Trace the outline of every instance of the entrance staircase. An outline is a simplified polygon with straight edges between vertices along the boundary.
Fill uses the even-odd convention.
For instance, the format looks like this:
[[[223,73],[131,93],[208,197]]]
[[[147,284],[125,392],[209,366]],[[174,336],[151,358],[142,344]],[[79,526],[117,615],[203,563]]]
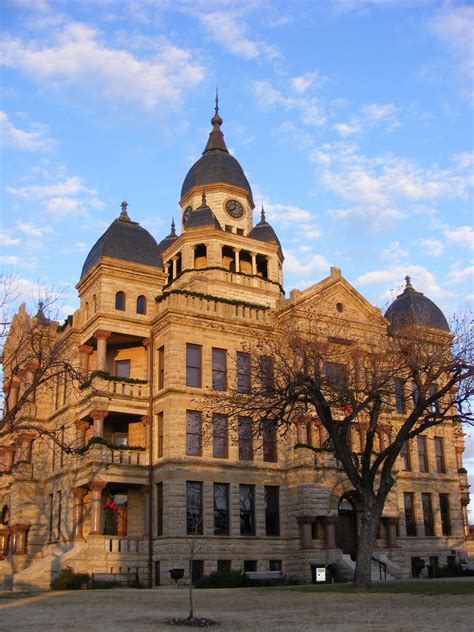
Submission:
[[[372,582],[388,581],[402,578],[402,569],[384,554],[374,553],[371,566],[371,576]],[[356,563],[349,554],[344,554],[334,562],[339,573],[342,577],[348,581],[353,581],[355,572]]]

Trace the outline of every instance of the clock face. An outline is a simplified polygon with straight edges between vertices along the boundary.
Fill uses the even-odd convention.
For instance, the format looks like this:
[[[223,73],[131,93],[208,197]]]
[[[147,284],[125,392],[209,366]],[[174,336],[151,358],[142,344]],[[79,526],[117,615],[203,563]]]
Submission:
[[[190,206],[188,206],[185,210],[183,214],[183,225],[186,225],[192,212],[192,207]]]
[[[228,214],[234,218],[238,219],[242,217],[244,213],[244,209],[241,203],[232,199],[227,201],[225,207]]]

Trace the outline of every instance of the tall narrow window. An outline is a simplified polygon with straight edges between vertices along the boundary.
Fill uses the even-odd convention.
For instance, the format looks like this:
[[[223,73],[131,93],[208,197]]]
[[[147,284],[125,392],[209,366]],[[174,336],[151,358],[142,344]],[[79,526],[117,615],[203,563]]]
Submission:
[[[202,535],[203,531],[202,495],[202,482],[190,481],[186,481],[186,526],[187,534],[196,535]]]
[[[423,520],[424,522],[424,536],[434,536],[434,523],[432,506],[431,495],[430,493],[422,493]]]
[[[124,292],[120,291],[116,293],[115,300],[115,309],[121,311],[125,311],[125,304],[126,306],[125,296]]]
[[[436,384],[431,384],[429,390],[429,396],[430,398],[435,395],[438,391],[438,388]],[[432,413],[437,413],[438,411],[438,400],[431,402],[430,408]]]
[[[265,393],[270,393],[274,386],[274,358],[270,356],[265,355],[260,357],[260,378],[262,390]]]
[[[419,467],[419,472],[428,472],[429,470],[427,450],[426,441],[426,437],[422,435],[418,435],[417,440],[418,451]]]
[[[439,494],[439,499],[441,520],[442,530],[442,534],[446,536],[450,536],[451,534],[450,505],[449,507],[449,495],[444,493]]]
[[[237,391],[239,392],[246,393],[250,392],[251,384],[250,374],[251,362],[251,357],[249,353],[243,352],[237,352]]]
[[[253,460],[253,444],[252,421],[250,417],[238,417],[238,438],[239,460]]]
[[[275,425],[270,422],[264,423],[262,436],[263,438],[263,457],[264,461],[269,462],[277,462],[277,435]]]
[[[403,445],[403,446],[400,452],[400,456],[402,464],[402,469],[405,471],[411,471],[411,459],[409,442],[407,440]]]
[[[60,467],[64,466],[65,445],[65,426],[61,426],[60,431],[60,440],[61,444],[60,449]],[[25,460],[31,461],[31,443],[28,449],[29,453],[30,452],[29,456],[30,457]]]
[[[212,348],[212,386],[213,390],[222,391],[226,390],[227,386],[227,353],[226,349]]]
[[[212,418],[213,428],[213,457],[218,458],[228,458],[228,429],[227,416],[219,413],[215,413]]]
[[[416,520],[414,506],[414,492],[404,492],[404,506],[406,529],[406,535],[409,536],[415,537],[417,534]]]
[[[50,493],[52,494],[49,494],[49,538],[48,536],[49,541],[53,541],[54,531],[54,494]]]
[[[404,390],[404,380],[399,378],[395,378],[395,389],[396,411],[399,414],[405,414],[406,410],[406,406]]]
[[[239,488],[240,510],[240,534],[243,536],[248,536],[255,535],[255,487],[252,485],[240,485]]]
[[[164,388],[164,379],[165,365],[164,350],[164,346],[161,346],[158,350],[158,388],[160,389]]]
[[[436,469],[437,473],[445,473],[446,471],[444,453],[443,437],[434,437],[435,458],[436,464]]]
[[[164,457],[163,456],[163,428],[164,416],[163,412],[159,412],[157,415],[158,437],[158,458]]]
[[[145,315],[146,313],[146,300],[145,296],[142,295],[137,297],[136,308],[136,313],[139,314]]]
[[[114,366],[114,375],[117,377],[130,378],[130,360],[121,360],[119,361],[115,361]]]
[[[157,536],[163,536],[163,483],[161,482],[156,484],[157,500]]]
[[[214,483],[213,487],[214,505],[214,535],[229,535],[229,484],[223,483]]]
[[[191,455],[200,456],[202,444],[201,440],[202,430],[202,425],[201,412],[197,411],[187,411],[186,447],[186,454]]]
[[[416,407],[417,402],[418,404],[419,396],[419,389],[417,384],[415,383],[417,382],[413,382],[412,385],[412,397],[413,403]]]
[[[200,345],[190,344],[186,344],[186,384],[187,386],[200,388],[202,382],[201,378],[202,356],[202,348]]]
[[[267,536],[279,536],[280,534],[279,500],[279,487],[275,486],[264,486],[265,500],[265,527]]]
[[[61,539],[62,535],[62,491],[58,491],[57,494],[57,539]]]

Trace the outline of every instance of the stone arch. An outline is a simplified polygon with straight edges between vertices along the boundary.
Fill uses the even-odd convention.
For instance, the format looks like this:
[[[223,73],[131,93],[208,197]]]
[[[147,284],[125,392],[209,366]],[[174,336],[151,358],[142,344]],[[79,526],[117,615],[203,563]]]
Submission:
[[[341,497],[350,492],[355,492],[353,485],[347,477],[343,477],[334,486],[329,495],[328,509],[337,512],[339,504]]]

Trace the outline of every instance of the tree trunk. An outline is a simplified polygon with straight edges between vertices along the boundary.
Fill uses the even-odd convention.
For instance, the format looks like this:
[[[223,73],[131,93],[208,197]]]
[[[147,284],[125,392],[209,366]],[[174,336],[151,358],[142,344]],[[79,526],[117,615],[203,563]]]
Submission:
[[[376,538],[382,509],[378,507],[375,497],[371,494],[370,496],[364,498],[364,505],[358,541],[358,548],[355,575],[353,585],[358,588],[368,588],[372,587],[371,572],[372,557],[376,542]]]

